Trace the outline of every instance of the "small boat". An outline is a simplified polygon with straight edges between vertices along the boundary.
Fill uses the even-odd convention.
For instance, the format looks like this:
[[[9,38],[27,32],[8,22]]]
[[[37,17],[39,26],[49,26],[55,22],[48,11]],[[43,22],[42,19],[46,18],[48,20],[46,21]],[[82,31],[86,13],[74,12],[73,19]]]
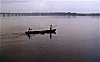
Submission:
[[[50,25],[50,30],[46,30],[38,31],[33,31],[33,30],[29,28],[25,33],[28,34],[43,34],[47,33],[47,34],[51,33],[55,33],[56,29],[51,29],[54,28],[56,26],[52,27],[52,25]]]
[[[28,34],[43,34],[47,33],[47,34],[51,33],[55,33],[56,29],[51,29],[53,28],[51,24],[50,26],[50,30],[46,30],[38,31],[33,31],[33,30],[29,28],[25,33]]]
[[[26,33],[26,34],[29,38],[30,39],[31,38],[31,34],[37,35],[38,34],[44,35],[45,34],[50,34],[50,40],[52,38],[52,34],[56,34],[56,29],[51,29],[55,27],[56,26],[52,27],[52,25],[50,25],[50,29],[49,30],[45,30],[35,31],[29,28],[25,33]]]
[[[36,31],[31,30],[29,31],[24,32],[27,34],[43,34],[47,33],[47,34],[51,33],[55,33],[56,29],[51,29],[53,30],[48,30]]]

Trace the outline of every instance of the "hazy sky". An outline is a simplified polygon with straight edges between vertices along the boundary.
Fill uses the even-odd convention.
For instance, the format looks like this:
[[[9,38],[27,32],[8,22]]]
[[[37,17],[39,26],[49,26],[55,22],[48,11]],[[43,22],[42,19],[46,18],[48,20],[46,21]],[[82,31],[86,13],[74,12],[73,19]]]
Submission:
[[[95,12],[99,12],[100,10],[100,0],[0,0],[1,2],[1,8],[0,12],[79,12],[84,13]]]

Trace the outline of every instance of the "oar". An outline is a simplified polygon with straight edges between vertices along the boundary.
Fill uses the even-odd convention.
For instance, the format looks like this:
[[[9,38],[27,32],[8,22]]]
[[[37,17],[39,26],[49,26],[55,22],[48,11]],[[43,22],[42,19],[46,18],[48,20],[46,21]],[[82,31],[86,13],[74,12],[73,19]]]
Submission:
[[[59,25],[54,25],[56,26],[52,27],[53,28]]]

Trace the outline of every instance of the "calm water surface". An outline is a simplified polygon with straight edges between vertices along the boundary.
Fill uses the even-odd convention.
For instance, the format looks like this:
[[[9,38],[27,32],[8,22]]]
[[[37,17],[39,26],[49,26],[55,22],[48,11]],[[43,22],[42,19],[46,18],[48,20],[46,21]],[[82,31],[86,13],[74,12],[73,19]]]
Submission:
[[[100,27],[99,23],[99,17],[83,16],[79,16],[75,17],[71,16],[72,17],[68,16],[21,16],[17,17],[17,16],[15,17],[0,17],[1,20],[0,21],[1,25],[0,26],[0,62],[100,62],[100,45],[99,36],[100,32],[99,31]],[[30,40],[26,34],[25,36],[25,32],[29,27],[33,29],[34,30],[42,30],[49,29],[49,25],[53,25],[53,26],[57,25],[55,28],[57,29],[56,34],[52,34],[52,38],[50,40],[50,34],[41,35],[41,34],[33,35],[32,34]]]

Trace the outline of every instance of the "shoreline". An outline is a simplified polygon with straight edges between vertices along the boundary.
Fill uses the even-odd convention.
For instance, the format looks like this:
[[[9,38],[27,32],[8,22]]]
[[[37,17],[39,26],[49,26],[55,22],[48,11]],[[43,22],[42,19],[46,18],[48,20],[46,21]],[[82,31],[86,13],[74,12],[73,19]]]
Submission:
[[[100,13],[84,13],[86,14],[80,13],[76,13],[66,12],[68,13],[64,12],[56,12],[52,13],[0,13],[1,16],[100,16]]]

